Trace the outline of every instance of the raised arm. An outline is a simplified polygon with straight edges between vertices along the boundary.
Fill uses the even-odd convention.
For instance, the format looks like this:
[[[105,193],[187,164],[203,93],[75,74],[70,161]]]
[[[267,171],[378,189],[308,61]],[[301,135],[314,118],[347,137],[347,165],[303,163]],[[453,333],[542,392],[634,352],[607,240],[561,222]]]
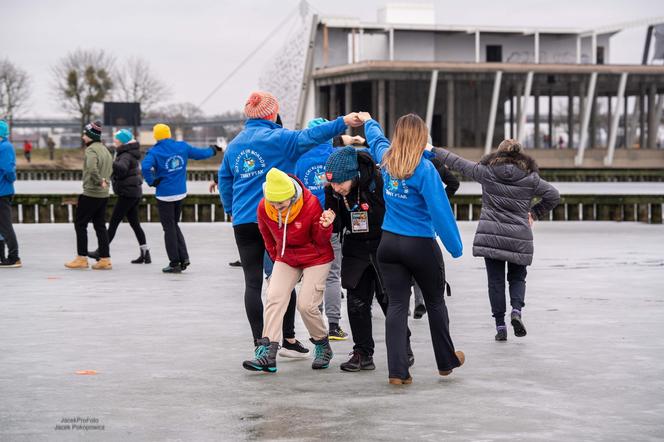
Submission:
[[[442,148],[433,148],[434,153],[449,169],[457,171],[470,178],[480,183],[484,181],[488,173],[488,168],[482,164],[467,160]]]
[[[217,154],[217,150],[212,146],[205,148],[194,147],[188,144],[187,145],[187,154],[189,158],[196,160],[202,160],[207,159]]]
[[[540,219],[559,204],[560,196],[558,190],[546,181],[540,178],[534,192],[536,197],[541,197],[541,201],[531,208],[531,215],[536,220]]]
[[[281,143],[285,151],[286,156],[293,160],[297,160],[300,156],[310,149],[328,141],[345,131],[347,127],[345,120],[346,117],[339,117],[334,120],[314,127],[297,131],[285,129],[281,131]]]
[[[433,165],[426,168],[422,178],[420,190],[430,212],[435,231],[440,238],[447,251],[455,258],[461,257],[463,250],[463,246],[457,224],[448,199],[444,190],[439,176]]]
[[[384,155],[390,147],[390,141],[386,138],[382,129],[379,123],[372,119],[368,119],[365,123],[365,133],[367,142],[372,156],[377,163],[381,162]]]

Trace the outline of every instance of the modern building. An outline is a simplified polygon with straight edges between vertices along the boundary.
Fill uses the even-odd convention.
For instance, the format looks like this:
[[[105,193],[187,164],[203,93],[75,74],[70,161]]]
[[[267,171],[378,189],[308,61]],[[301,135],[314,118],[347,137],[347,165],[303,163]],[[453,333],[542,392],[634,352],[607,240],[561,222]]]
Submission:
[[[506,138],[518,138],[525,146],[538,149],[532,153],[546,167],[664,167],[664,151],[660,131],[664,101],[664,65],[651,64],[652,41],[664,47],[664,35],[655,24],[664,23],[664,16],[639,22],[596,29],[490,27],[443,25],[436,22],[432,5],[389,5],[378,13],[378,22],[370,23],[351,18],[310,17],[311,22],[293,38],[305,42],[295,49],[294,41],[289,42],[289,51],[281,56],[296,71],[277,79],[295,85],[287,94],[294,102],[291,110],[293,126],[301,126],[313,116],[334,116],[354,110],[368,110],[390,133],[397,117],[413,111],[427,120],[434,144],[464,149],[465,155],[476,159]],[[643,65],[610,64],[611,37],[627,26],[649,26],[648,42],[636,51],[645,52]]]

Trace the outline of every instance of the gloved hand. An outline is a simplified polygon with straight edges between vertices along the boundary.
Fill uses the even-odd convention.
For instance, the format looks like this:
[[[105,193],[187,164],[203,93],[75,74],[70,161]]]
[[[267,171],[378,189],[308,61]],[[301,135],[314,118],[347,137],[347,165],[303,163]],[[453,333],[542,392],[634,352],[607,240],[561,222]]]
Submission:
[[[155,187],[156,188],[159,184],[161,182],[161,178],[156,178],[155,180],[154,178],[152,185],[151,183],[151,187]]]
[[[213,154],[215,155],[219,152],[223,151],[222,147],[217,145],[209,145],[209,147],[213,148]]]

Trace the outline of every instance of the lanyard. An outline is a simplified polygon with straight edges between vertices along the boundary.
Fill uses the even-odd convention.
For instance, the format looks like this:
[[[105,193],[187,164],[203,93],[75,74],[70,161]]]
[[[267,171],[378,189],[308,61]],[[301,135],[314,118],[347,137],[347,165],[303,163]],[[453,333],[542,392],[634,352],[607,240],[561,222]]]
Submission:
[[[349,204],[348,200],[346,196],[343,196],[343,200],[346,208],[350,212],[357,210],[359,206],[360,202],[360,196],[359,187],[357,190],[357,195],[356,204],[351,208]]]

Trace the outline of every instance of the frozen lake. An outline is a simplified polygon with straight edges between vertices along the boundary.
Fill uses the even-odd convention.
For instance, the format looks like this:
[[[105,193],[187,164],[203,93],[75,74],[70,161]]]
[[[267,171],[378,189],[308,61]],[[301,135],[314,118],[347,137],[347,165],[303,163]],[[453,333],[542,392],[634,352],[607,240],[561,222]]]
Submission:
[[[114,268],[111,272],[66,271],[62,265],[75,254],[73,225],[17,225],[24,269],[0,271],[0,441],[92,440],[386,440],[584,440],[661,440],[664,430],[664,226],[629,223],[544,223],[535,225],[536,255],[530,271],[524,316],[529,336],[515,339],[511,331],[507,343],[494,342],[483,261],[472,257],[471,244],[476,223],[459,223],[466,251],[458,261],[444,256],[453,296],[447,298],[454,344],[466,353],[466,364],[444,379],[436,374],[427,321],[410,319],[416,363],[412,371],[414,383],[406,389],[387,385],[383,314],[375,307],[376,372],[344,373],[338,369],[352,347],[351,341],[332,343],[336,354],[329,370],[312,371],[309,361],[280,361],[277,375],[249,373],[240,365],[253,351],[242,298],[242,271],[226,264],[238,258],[230,224],[182,224],[193,264],[183,275],[163,275],[159,268],[167,263],[159,224],[144,225],[155,262],[151,265],[130,265],[138,250],[130,227],[122,225],[111,248]],[[72,432],[54,430],[63,418],[97,418],[105,431]],[[297,335],[304,342],[305,330],[298,316]],[[77,370],[97,370],[97,376],[76,375]],[[350,332],[344,304],[342,327]]]
[[[589,183],[567,182],[559,182],[554,184],[561,194],[569,195],[580,194],[591,194],[595,195],[610,194],[640,195],[645,194],[655,194],[660,195],[664,194],[664,182],[595,182]],[[49,181],[31,180],[25,181],[21,180],[15,183],[16,192],[20,194],[33,194],[52,193],[72,194],[82,192],[82,186],[80,181],[63,181],[57,180]],[[481,186],[474,182],[462,182],[458,194],[463,195],[481,195]],[[189,194],[207,194],[209,182],[196,181],[191,181],[187,184]],[[153,194],[155,189],[144,184],[143,189],[146,194]]]

